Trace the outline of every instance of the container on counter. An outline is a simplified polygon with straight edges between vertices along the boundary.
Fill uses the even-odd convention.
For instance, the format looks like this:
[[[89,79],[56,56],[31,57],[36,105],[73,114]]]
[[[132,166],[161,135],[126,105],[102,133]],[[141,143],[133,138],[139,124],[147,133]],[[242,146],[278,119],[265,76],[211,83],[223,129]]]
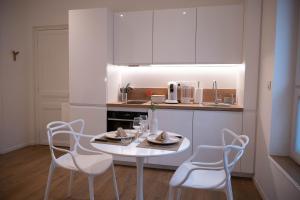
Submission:
[[[194,97],[194,87],[189,85],[181,84],[181,103],[190,104],[188,103],[193,103]]]
[[[198,84],[196,85],[198,85],[196,89],[195,88],[194,103],[199,103],[199,104],[203,102],[203,88],[200,88],[200,83],[198,80]]]
[[[165,101],[165,95],[151,95],[151,101],[154,103],[159,103],[157,104],[162,103]]]

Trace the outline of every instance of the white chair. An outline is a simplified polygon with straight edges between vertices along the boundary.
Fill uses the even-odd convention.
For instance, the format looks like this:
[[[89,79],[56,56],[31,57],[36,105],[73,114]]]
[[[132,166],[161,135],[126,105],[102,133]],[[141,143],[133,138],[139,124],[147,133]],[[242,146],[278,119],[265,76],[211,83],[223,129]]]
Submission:
[[[56,121],[52,122],[47,125],[47,131],[49,144],[52,160],[50,165],[48,179],[44,199],[47,200],[49,194],[52,176],[54,171],[56,167],[61,167],[65,169],[70,170],[70,177],[68,195],[69,196],[71,195],[72,185],[74,174],[76,172],[82,172],[88,176],[89,190],[90,199],[93,200],[94,198],[94,177],[105,172],[109,168],[111,168],[113,176],[113,182],[115,194],[116,199],[119,200],[118,190],[117,185],[113,163],[113,159],[111,155],[96,151],[91,150],[84,147],[79,143],[80,138],[91,138],[94,136],[83,134],[84,126],[84,121],[80,119],[67,123],[68,122]],[[66,134],[70,135],[73,140],[74,138],[74,146],[69,150],[57,147],[53,145],[53,137],[59,134]],[[54,153],[56,151],[64,152],[65,153],[57,158]],[[80,130],[78,133],[74,131],[75,126],[79,126]],[[80,153],[77,151],[80,150]]]
[[[247,145],[249,141],[248,136],[244,135],[238,135],[232,131],[228,129],[222,129],[222,146],[199,145],[196,150],[194,154],[179,167],[171,179],[169,185],[169,200],[173,200],[176,192],[177,199],[180,199],[181,187],[199,189],[216,190],[220,190],[225,192],[228,200],[232,200],[233,196],[231,182],[231,173],[235,165],[239,160],[242,156]],[[222,155],[222,159],[216,162],[200,162],[195,160],[201,150],[214,151],[221,151]],[[232,139],[228,145],[226,141],[229,135]]]

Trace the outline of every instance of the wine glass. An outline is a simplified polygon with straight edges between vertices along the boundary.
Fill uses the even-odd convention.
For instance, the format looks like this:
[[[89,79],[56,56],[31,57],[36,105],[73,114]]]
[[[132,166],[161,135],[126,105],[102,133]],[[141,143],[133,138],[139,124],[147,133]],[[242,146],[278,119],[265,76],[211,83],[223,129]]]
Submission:
[[[139,117],[134,117],[133,122],[133,128],[138,132],[140,132],[141,118]]]

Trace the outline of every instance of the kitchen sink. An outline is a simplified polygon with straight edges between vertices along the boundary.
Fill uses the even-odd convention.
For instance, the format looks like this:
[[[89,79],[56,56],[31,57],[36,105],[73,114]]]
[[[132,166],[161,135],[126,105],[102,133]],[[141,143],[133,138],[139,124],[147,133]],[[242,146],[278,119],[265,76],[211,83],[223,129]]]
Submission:
[[[208,103],[203,103],[204,106],[208,106],[223,107],[228,107],[232,106],[232,104],[222,103],[206,102]]]
[[[128,100],[127,103],[122,103],[125,104],[143,104],[148,102],[148,100]]]

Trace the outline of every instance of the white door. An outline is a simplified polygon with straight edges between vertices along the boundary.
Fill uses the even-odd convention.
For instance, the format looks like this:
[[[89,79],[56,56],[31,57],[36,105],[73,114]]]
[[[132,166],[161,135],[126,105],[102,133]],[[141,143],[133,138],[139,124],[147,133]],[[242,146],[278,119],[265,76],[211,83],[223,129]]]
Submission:
[[[61,104],[64,102],[68,102],[69,79],[68,64],[68,31],[66,26],[61,26],[59,27],[54,27],[38,28],[34,30],[35,54],[34,53],[35,61],[35,101],[36,115],[35,120],[37,136],[37,143],[44,144],[48,144],[46,128],[47,123],[57,120],[61,120]],[[53,140],[58,145],[68,145],[68,137],[58,137]]]

